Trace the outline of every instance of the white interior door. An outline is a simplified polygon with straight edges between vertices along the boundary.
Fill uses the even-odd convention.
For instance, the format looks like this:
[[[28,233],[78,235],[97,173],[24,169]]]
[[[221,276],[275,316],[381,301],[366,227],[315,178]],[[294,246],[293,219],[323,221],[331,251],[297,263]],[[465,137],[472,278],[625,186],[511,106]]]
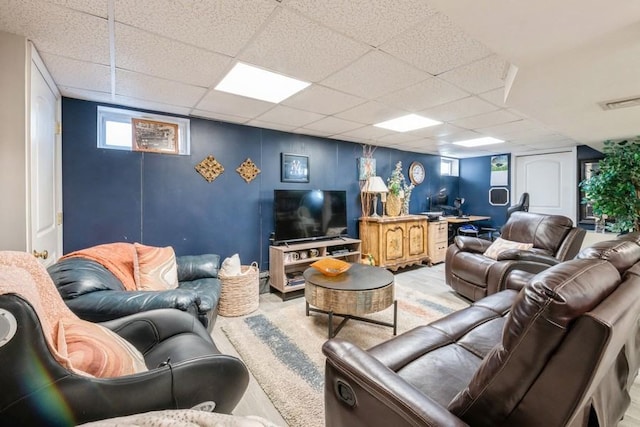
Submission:
[[[563,152],[514,154],[513,185],[512,202],[517,202],[521,194],[527,191],[530,195],[530,206],[529,211],[541,213],[563,215],[572,219],[576,224],[576,190],[577,186],[576,167],[576,154],[575,149]]]
[[[28,210],[30,218],[30,251],[40,259],[44,265],[49,265],[55,262],[62,253],[62,238],[61,211],[61,159],[58,140],[60,136],[56,129],[58,121],[59,101],[59,94],[47,72],[34,49],[33,53],[31,71],[30,106],[30,131],[29,156],[30,160],[29,177],[30,205]]]

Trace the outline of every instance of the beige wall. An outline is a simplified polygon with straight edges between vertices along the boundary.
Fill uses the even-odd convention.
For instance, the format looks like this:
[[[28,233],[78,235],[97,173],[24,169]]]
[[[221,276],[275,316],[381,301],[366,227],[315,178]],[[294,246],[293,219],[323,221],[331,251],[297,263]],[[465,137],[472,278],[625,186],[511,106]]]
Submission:
[[[25,37],[0,32],[0,193],[0,250],[27,250],[27,226],[26,149],[26,77],[27,45]]]

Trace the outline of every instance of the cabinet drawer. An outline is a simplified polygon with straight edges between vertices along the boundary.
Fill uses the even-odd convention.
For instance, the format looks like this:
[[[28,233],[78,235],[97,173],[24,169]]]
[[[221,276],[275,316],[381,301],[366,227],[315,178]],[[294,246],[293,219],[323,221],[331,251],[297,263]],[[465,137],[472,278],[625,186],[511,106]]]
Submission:
[[[440,242],[433,245],[435,246],[433,251],[434,252],[429,254],[430,259],[431,263],[437,263],[444,262],[445,260],[447,248],[447,243],[445,242]]]

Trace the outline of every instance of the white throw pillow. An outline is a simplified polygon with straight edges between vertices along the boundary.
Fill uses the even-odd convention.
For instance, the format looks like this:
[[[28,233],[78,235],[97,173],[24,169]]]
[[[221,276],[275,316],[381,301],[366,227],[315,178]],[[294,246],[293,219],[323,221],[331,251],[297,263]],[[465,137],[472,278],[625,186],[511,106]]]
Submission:
[[[483,255],[496,260],[498,256],[501,252],[512,249],[527,250],[533,247],[533,243],[524,243],[506,240],[507,239],[497,238],[486,250]]]
[[[226,258],[223,262],[220,270],[220,274],[224,276],[237,276],[241,274],[241,264],[239,254],[236,253],[230,257]]]

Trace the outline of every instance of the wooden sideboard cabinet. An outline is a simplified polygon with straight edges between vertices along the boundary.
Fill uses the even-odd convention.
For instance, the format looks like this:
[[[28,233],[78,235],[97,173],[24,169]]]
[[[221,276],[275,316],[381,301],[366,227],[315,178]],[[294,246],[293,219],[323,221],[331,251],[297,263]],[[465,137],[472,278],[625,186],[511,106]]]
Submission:
[[[433,221],[428,223],[428,253],[431,263],[437,263],[444,262],[448,245],[448,224],[446,220],[439,221]]]
[[[362,253],[372,255],[377,266],[388,268],[392,270],[429,261],[427,245],[428,225],[427,218],[419,215],[406,215],[395,217],[360,217],[360,237],[362,241]]]

